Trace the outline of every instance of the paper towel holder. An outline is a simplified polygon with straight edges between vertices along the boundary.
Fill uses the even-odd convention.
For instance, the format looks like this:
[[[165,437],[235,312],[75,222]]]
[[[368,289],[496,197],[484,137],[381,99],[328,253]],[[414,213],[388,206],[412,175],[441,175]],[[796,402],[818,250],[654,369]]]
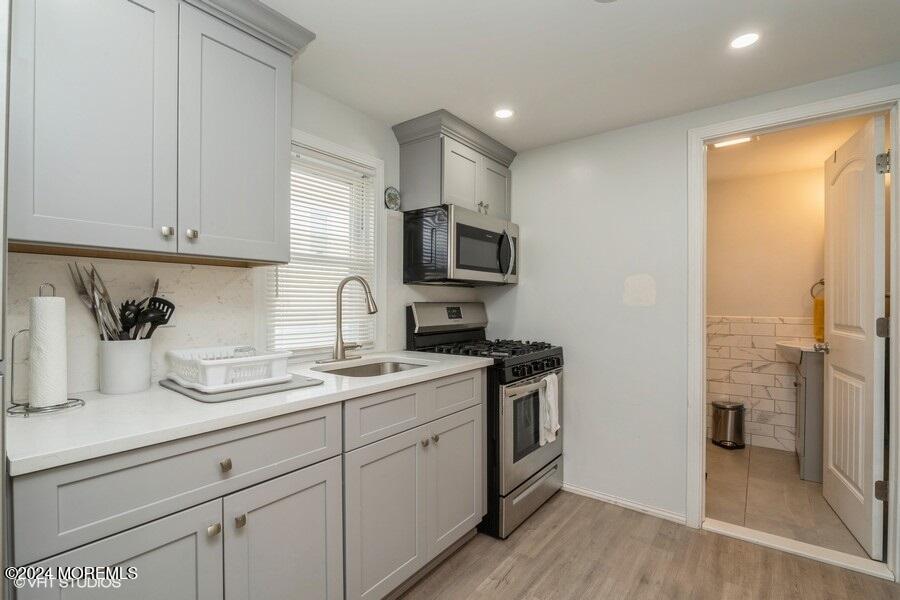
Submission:
[[[76,398],[70,398],[65,402],[56,405],[44,407],[31,407],[28,402],[16,402],[13,397],[15,389],[15,358],[16,338],[22,334],[31,332],[29,328],[18,330],[12,337],[11,342],[10,391],[10,402],[11,406],[7,409],[7,414],[14,416],[21,416],[28,417],[32,414],[38,414],[54,412],[66,409],[80,407],[85,405],[84,400]],[[45,286],[41,285],[41,289]]]

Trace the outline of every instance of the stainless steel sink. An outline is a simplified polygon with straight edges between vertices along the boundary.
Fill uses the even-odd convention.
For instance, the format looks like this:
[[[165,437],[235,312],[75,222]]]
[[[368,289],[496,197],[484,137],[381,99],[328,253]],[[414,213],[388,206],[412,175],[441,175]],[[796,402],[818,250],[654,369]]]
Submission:
[[[426,365],[390,361],[392,362],[383,362],[364,364],[335,369],[317,369],[322,372],[349,377],[372,377],[395,373],[422,367]]]

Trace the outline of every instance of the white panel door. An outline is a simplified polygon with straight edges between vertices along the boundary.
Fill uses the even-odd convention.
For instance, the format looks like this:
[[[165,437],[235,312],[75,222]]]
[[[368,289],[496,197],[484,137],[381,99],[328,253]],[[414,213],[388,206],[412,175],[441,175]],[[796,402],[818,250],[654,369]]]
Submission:
[[[225,540],[225,600],[289,600],[293,598],[308,600],[343,600],[342,460],[339,456],[225,497],[223,501]]]
[[[872,119],[825,162],[825,224],[826,338],[831,352],[825,356],[823,491],[828,502],[873,559],[882,559],[883,505],[874,496],[874,482],[883,478],[884,368],[884,341],[875,335],[875,321],[885,315],[885,281],[884,176],[876,173],[876,154],[884,151],[885,119],[879,116]]]
[[[483,166],[481,170],[482,182],[480,191],[479,202],[484,202],[483,207],[486,214],[500,219],[509,220],[510,216],[510,170],[502,164],[483,156]]]
[[[431,441],[428,455],[427,522],[429,559],[443,552],[466,533],[478,525],[482,516],[482,477],[483,473],[482,440],[482,407],[478,405],[440,419],[427,425]]]
[[[291,112],[291,58],[253,37],[186,4],[182,4],[180,20],[179,122],[178,157],[179,225],[178,252],[190,254],[287,263],[290,256],[289,240]]]
[[[8,237],[13,240],[151,251],[176,251],[176,239],[162,234],[162,228],[177,225],[177,162],[178,6],[177,0],[15,0],[12,5],[10,87]]]
[[[458,205],[469,210],[478,211],[477,206],[480,184],[481,155],[467,146],[445,136],[443,140],[442,203]]]

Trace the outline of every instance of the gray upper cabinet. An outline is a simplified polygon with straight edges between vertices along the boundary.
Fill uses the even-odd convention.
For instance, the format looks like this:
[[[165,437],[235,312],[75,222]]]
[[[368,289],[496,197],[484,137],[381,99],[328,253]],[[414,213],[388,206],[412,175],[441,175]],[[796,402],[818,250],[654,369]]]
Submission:
[[[480,174],[480,200],[485,213],[493,217],[510,220],[510,203],[511,181],[510,170],[505,166],[489,158],[484,157]]]
[[[177,0],[87,0],[76,2],[61,0],[14,0],[12,7],[10,86],[8,235],[11,240],[167,252],[176,251],[175,239],[161,235],[162,227],[176,225],[177,161],[178,7]]]
[[[331,459],[228,496],[223,499],[225,536],[225,600],[282,600],[301,597],[305,600],[343,600],[343,582],[342,475],[341,456]]]
[[[88,566],[134,568],[138,577],[122,581],[119,589],[98,590],[93,588],[25,587],[17,591],[17,600],[92,600],[98,598],[131,598],[145,600],[220,600],[223,594],[223,539],[221,525],[221,500],[215,500],[178,513],[35,564],[39,567],[52,568],[55,573],[59,567],[81,567]]]
[[[12,0],[8,236],[12,242],[55,246],[61,254],[70,246],[164,255],[175,254],[269,263],[288,261],[292,57],[315,36],[261,3],[238,0]]]
[[[402,208],[408,210],[446,204],[453,204],[502,219],[510,219],[510,172],[508,168],[517,153],[445,110],[439,110],[394,126],[393,130],[400,144],[400,169]]]
[[[348,599],[375,599],[384,597],[427,563],[426,518],[426,445],[430,442],[424,425],[345,454],[345,521],[346,589]]]
[[[480,173],[483,157],[469,147],[450,138],[443,138],[443,167],[442,190],[442,202],[446,204],[454,204],[470,210],[477,210],[480,194]]]
[[[286,263],[290,257],[289,232],[289,210],[291,119],[291,58],[248,34],[188,5],[182,5],[180,26],[179,121],[178,161],[179,165],[178,250],[188,254]]]

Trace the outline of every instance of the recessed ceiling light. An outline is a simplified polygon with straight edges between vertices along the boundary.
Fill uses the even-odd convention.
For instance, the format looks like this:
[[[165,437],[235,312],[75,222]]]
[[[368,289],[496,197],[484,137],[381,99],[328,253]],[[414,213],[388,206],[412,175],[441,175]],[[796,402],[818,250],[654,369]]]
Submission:
[[[719,148],[731,146],[748,142],[752,141],[752,137],[739,137],[712,144],[715,148]]]
[[[735,38],[731,41],[730,46],[735,49],[739,49],[744,48],[750,46],[754,44],[758,41],[760,37],[758,33],[746,33]]]
[[[503,108],[496,110],[494,114],[496,118],[502,119],[506,119],[510,118],[515,114],[513,110],[508,108]]]

